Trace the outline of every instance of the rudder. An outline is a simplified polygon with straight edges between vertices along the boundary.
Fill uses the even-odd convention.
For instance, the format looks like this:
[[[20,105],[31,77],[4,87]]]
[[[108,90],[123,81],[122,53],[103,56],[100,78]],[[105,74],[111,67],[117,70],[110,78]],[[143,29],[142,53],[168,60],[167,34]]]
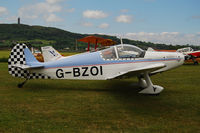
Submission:
[[[51,46],[44,46],[46,47],[41,47],[42,52],[43,54],[44,62],[54,61],[62,58],[63,56],[56,50]]]
[[[24,65],[26,64],[24,53],[24,49],[28,47],[24,44],[18,44],[16,45],[15,45],[11,51],[8,61],[8,70],[9,74],[10,74],[14,77],[16,77],[27,78],[29,73],[28,72],[27,70],[23,70],[23,69],[12,66],[15,64],[19,64]]]

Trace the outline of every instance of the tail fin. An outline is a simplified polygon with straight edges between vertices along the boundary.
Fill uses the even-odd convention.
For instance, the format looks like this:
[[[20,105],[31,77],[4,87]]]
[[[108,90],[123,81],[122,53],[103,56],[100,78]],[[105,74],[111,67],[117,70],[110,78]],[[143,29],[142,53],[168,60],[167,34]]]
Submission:
[[[147,51],[155,51],[153,48],[149,47],[148,47]]]
[[[63,57],[60,53],[51,46],[46,46],[41,48],[43,54],[44,62],[52,61],[57,60]]]
[[[8,70],[9,74],[10,74],[15,77],[26,78],[30,79],[37,78],[42,78],[47,79],[45,78],[50,78],[50,77],[43,74],[37,73],[32,73],[28,70],[31,69],[37,68],[39,67],[43,67],[43,65],[36,60],[34,56],[33,56],[28,48],[25,44],[16,44],[11,51],[8,61]]]

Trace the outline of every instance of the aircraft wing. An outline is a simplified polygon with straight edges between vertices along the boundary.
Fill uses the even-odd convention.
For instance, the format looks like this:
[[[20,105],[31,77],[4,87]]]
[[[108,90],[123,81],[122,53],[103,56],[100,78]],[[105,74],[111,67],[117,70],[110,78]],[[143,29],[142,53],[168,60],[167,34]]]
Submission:
[[[119,74],[115,75],[113,77],[109,77],[106,79],[112,79],[121,77],[126,76],[130,76],[142,73],[148,71],[148,72],[152,72],[165,67],[167,66],[163,63],[158,63],[156,64],[151,64],[147,66],[142,67],[129,70],[125,72],[120,72]]]
[[[189,52],[186,54],[194,56],[195,57],[199,57],[200,55],[200,51],[192,51],[194,52]]]

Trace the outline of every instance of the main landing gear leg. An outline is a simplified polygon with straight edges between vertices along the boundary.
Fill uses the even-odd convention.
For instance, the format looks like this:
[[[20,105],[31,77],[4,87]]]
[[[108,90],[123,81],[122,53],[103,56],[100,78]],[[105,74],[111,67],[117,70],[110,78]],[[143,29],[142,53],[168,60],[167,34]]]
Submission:
[[[23,82],[18,84],[18,88],[22,88],[25,83],[29,80],[29,78],[25,78],[27,79]]]
[[[149,76],[149,73],[147,72],[144,73],[144,78],[146,82],[147,86],[141,91],[138,93],[147,94],[158,94],[165,88],[162,87],[157,85],[153,85],[153,84]]]
[[[138,85],[142,88],[146,88],[147,86],[147,84],[145,80],[143,75],[139,75],[141,76],[138,76]]]

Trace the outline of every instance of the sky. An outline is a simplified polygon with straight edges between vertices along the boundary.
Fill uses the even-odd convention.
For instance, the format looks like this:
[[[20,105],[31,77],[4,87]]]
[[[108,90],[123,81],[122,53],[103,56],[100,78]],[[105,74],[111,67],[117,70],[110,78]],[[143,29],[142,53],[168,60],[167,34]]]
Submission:
[[[17,18],[20,17],[21,23],[31,25],[38,25],[58,28],[72,32],[86,34],[94,33],[112,35],[119,37],[142,41],[158,43],[185,45],[185,44],[200,45],[200,0],[0,0],[0,23],[17,23]]]

